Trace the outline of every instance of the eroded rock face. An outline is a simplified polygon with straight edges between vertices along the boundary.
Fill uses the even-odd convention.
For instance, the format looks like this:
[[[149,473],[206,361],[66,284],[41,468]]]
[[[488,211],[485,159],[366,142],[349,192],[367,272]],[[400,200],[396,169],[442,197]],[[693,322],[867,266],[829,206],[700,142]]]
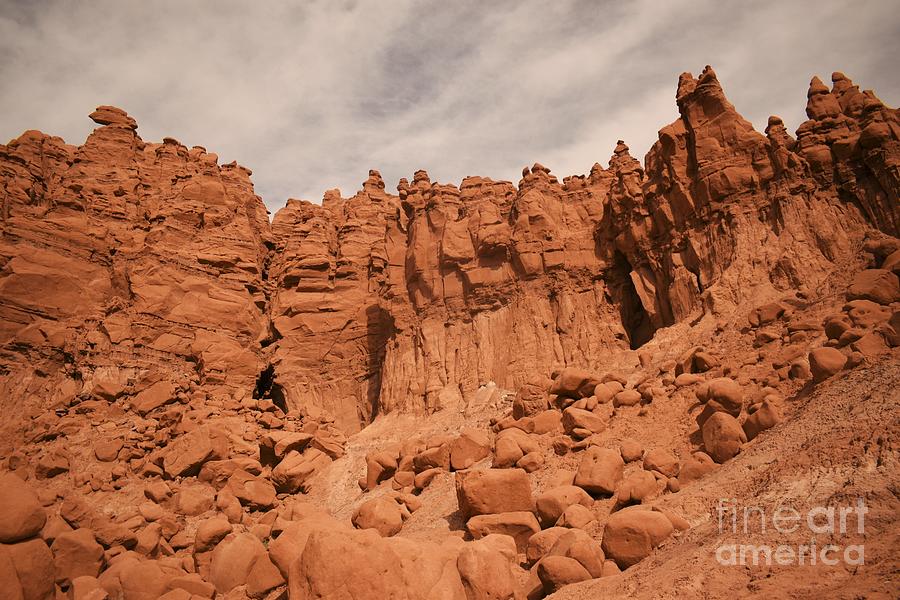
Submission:
[[[270,224],[244,167],[218,164],[216,155],[168,139],[157,145],[140,140],[135,121],[122,110],[103,105],[90,116],[100,125],[80,148],[32,130],[0,148],[3,232],[0,242],[0,332],[8,374],[38,365],[38,378],[4,378],[4,393],[64,405],[77,396],[132,401],[140,414],[191,400],[263,398],[313,418],[327,417],[349,433],[390,410],[425,413],[448,407],[465,410],[489,381],[504,389],[517,389],[564,366],[599,370],[606,351],[640,346],[658,329],[704,313],[720,314],[739,304],[752,288],[756,297],[815,288],[871,229],[900,234],[897,162],[900,127],[898,114],[836,72],[831,91],[816,78],[809,89],[808,120],[793,138],[775,116],[763,136],[727,100],[714,71],[708,66],[698,78],[683,73],[675,96],[681,117],[663,129],[642,166],[619,141],[606,169],[596,164],[589,175],[559,179],[540,163],[525,169],[519,184],[469,176],[458,186],[434,182],[421,170],[390,194],[378,171],[371,171],[360,192],[346,199],[333,189],[319,205],[291,199]]]
[[[118,108],[100,107],[91,117],[100,125],[81,147],[68,146],[61,139],[30,130],[0,149],[0,178],[3,187],[2,232],[0,239],[0,332],[6,376],[38,370],[44,377],[3,377],[4,394],[22,398],[21,413],[68,405],[76,396],[112,399],[137,395],[164,381],[167,388],[141,398],[142,412],[176,400],[176,394],[192,390],[239,399],[250,396],[259,371],[259,340],[266,336],[267,322],[262,277],[271,233],[263,204],[253,193],[248,170],[234,164],[219,166],[216,156],[199,147],[187,148],[171,138],[160,144],[146,143],[137,135],[135,121]]]

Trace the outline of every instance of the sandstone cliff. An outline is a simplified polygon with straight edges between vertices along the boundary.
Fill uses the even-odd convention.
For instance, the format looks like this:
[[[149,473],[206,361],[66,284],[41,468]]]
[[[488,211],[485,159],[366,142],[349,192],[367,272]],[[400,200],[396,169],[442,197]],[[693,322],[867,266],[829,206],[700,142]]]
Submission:
[[[3,187],[0,298],[4,394],[31,416],[76,397],[109,399],[130,396],[144,412],[178,397],[265,398],[315,417],[329,415],[350,432],[388,411],[431,412],[445,407],[463,411],[485,398],[477,390],[493,381],[501,389],[514,389],[554,367],[573,365],[600,369],[610,349],[639,349],[657,330],[685,320],[724,317],[745,298],[817,290],[872,231],[900,234],[900,119],[897,112],[835,72],[831,91],[816,77],[810,83],[807,120],[792,138],[776,116],[762,135],[729,104],[711,67],[698,78],[683,73],[676,89],[680,118],[662,129],[642,168],[620,141],[605,169],[597,163],[588,175],[558,179],[539,163],[525,170],[518,184],[468,176],[457,186],[432,182],[423,170],[389,194],[378,171],[371,171],[361,191],[346,200],[335,189],[318,205],[291,199],[270,222],[243,166],[218,164],[216,155],[167,139],[157,145],[140,140],[135,122],[121,110],[102,106],[90,117],[100,125],[79,148],[32,130],[0,148],[0,179]]]

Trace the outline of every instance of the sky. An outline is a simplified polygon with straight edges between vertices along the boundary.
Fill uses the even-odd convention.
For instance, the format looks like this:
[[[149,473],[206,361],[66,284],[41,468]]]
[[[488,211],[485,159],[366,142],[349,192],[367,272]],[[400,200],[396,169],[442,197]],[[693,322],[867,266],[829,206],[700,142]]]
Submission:
[[[674,93],[679,74],[713,65],[731,103],[762,132],[769,114],[781,115],[791,132],[805,119],[806,90],[814,73],[829,83],[832,70],[843,71],[864,89],[873,89],[890,107],[900,104],[900,7],[895,0],[738,1],[706,0],[603,1],[335,0],[292,2],[116,0],[105,1],[0,0],[0,142],[12,139],[28,129],[39,129],[79,145],[96,125],[86,117],[97,105],[110,104],[123,108],[138,121],[141,138],[158,142],[165,136],[218,153],[221,164],[235,160],[252,170],[255,189],[273,213],[291,197],[320,202],[324,191],[338,187],[346,198],[356,193],[372,167],[381,171],[389,191],[417,169],[427,169],[433,181],[458,184],[466,175],[479,175],[518,182],[523,166],[541,162],[559,176],[586,173],[596,161],[605,166],[619,138],[641,159],[657,138],[657,131],[678,117]]]

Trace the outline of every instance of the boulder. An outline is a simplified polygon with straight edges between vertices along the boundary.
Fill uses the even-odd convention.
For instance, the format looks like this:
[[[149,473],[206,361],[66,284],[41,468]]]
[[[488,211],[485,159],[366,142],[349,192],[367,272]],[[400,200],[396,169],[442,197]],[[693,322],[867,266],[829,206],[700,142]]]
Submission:
[[[539,435],[558,432],[562,430],[562,415],[560,411],[551,409],[539,413],[533,416],[534,434]]]
[[[747,442],[747,437],[739,422],[732,416],[723,412],[716,412],[705,421],[702,427],[702,436],[706,452],[718,463],[722,463],[736,456],[740,451],[742,445]]]
[[[638,442],[632,439],[625,439],[620,442],[620,453],[624,461],[628,463],[635,461],[641,458],[643,454],[643,448]]]
[[[634,472],[627,476],[619,485],[616,489],[614,507],[615,509],[634,504],[640,504],[653,499],[658,495],[660,488],[657,478],[650,471],[644,470]]]
[[[596,518],[592,510],[580,504],[574,504],[565,509],[555,525],[561,527],[579,529],[584,529],[588,527],[590,523],[594,522]]]
[[[131,401],[132,406],[137,413],[143,416],[155,409],[175,401],[176,397],[176,390],[174,385],[169,381],[159,381],[139,392]]]
[[[263,477],[253,475],[241,469],[237,469],[229,478],[226,489],[236,497],[241,504],[252,510],[265,510],[273,507],[276,500],[276,490],[270,481]]]
[[[456,473],[456,492],[460,511],[465,519],[478,515],[525,511],[532,511],[533,505],[531,486],[527,473],[521,469],[489,469],[474,471],[460,471]]]
[[[451,452],[451,443],[442,443],[428,448],[417,454],[414,458],[413,464],[415,472],[418,473],[434,468],[438,468],[442,470],[450,470]]]
[[[583,488],[572,485],[566,485],[553,488],[537,496],[535,503],[538,516],[542,525],[547,528],[555,525],[565,510],[573,504],[578,504],[588,508],[592,506],[594,501]]]
[[[363,488],[367,491],[373,490],[379,482],[389,478],[394,474],[398,467],[399,452],[386,450],[379,451],[367,454],[366,459],[367,472]]]
[[[705,403],[707,408],[713,411],[721,411],[736,417],[740,415],[743,407],[743,392],[740,384],[731,378],[723,377],[714,379],[700,386],[696,392],[697,397],[700,402]]]
[[[56,574],[56,582],[62,585],[68,585],[74,578],[85,575],[95,577],[99,575],[103,564],[103,548],[97,541],[92,530],[85,528],[81,528],[65,533],[58,536],[50,547],[53,554]]]
[[[584,453],[575,476],[574,484],[592,494],[610,495],[614,493],[617,486],[622,477],[624,466],[624,462],[619,451],[591,446]]]
[[[699,479],[718,468],[718,464],[708,455],[702,452],[696,452],[690,457],[681,462],[678,480],[679,484],[683,486]]]
[[[46,514],[34,490],[25,482],[16,475],[9,473],[0,474],[0,531],[0,543],[10,543],[26,539],[37,535],[43,527],[46,521]]]
[[[667,477],[677,477],[680,465],[677,457],[671,452],[662,448],[656,448],[649,451],[644,455],[643,464],[643,468],[648,471],[656,471]]]
[[[214,585],[217,592],[221,594],[226,594],[236,587],[249,584],[254,575],[263,577],[277,573],[280,579],[280,573],[272,563],[265,548],[259,538],[249,533],[232,533],[227,536],[213,549],[210,561],[209,572],[209,581]]]
[[[210,426],[202,426],[179,437],[166,448],[163,458],[163,467],[166,473],[171,477],[194,475],[198,474],[203,463],[209,460],[218,460],[226,457],[228,449],[227,436],[221,431]]]
[[[23,600],[53,600],[55,596],[54,582],[55,578],[55,568],[53,554],[44,541],[38,538],[2,546],[14,565],[22,595]],[[10,591],[14,586],[4,585],[3,590]],[[6,584],[2,576],[0,574],[0,582]]]
[[[747,417],[743,424],[743,429],[748,441],[753,440],[760,432],[773,427],[781,421],[782,417],[779,409],[771,400],[765,400],[754,412]]]
[[[575,398],[581,398],[593,395],[597,384],[601,383],[599,377],[586,370],[573,367],[566,367],[560,371],[553,381],[548,392],[554,395]]]
[[[384,537],[389,537],[399,532],[410,513],[404,504],[396,499],[388,496],[383,496],[368,500],[358,507],[351,518],[353,525],[359,529],[373,529]]]
[[[826,379],[839,372],[843,369],[847,362],[847,357],[840,351],[834,348],[828,347],[821,347],[811,351],[809,355],[809,363],[814,382],[818,383]]]
[[[279,492],[296,493],[300,491],[308,492],[310,480],[321,470],[331,464],[332,459],[323,452],[315,448],[309,448],[302,453],[295,451],[290,451],[285,457],[272,471],[272,482]]]
[[[615,512],[609,518],[604,529],[601,547],[606,556],[614,561],[620,569],[625,569],[644,559],[657,547],[673,533],[674,527],[668,518],[660,512],[634,507]]]
[[[229,521],[222,517],[215,517],[202,521],[197,527],[194,539],[194,552],[203,552],[211,550],[225,537],[232,532],[233,527]]]
[[[586,532],[578,529],[568,531],[559,537],[547,554],[547,556],[564,556],[578,561],[590,574],[593,579],[601,576],[605,557],[600,544]]]
[[[496,534],[507,535],[514,539],[518,552],[524,553],[527,547],[528,541],[533,535],[541,530],[539,523],[532,512],[526,511],[513,512],[485,515],[477,515],[470,518],[466,524],[467,530],[474,540],[480,539],[489,535]]]
[[[454,470],[461,470],[466,469],[489,456],[491,452],[491,440],[487,433],[472,428],[462,429],[460,436],[455,439],[450,445],[450,467]]]
[[[563,556],[554,555],[543,558],[537,565],[537,574],[543,586],[545,593],[549,594],[559,590],[563,586],[591,579],[591,575],[577,560]]]
[[[891,271],[883,269],[867,269],[855,275],[848,289],[847,296],[848,300],[866,299],[883,305],[887,305],[900,300],[900,278]]]
[[[401,561],[386,539],[373,530],[364,530],[357,532],[338,529],[312,531],[309,535],[302,553],[292,564],[289,571],[289,598],[299,600],[327,599],[342,600],[381,600],[391,598],[404,598],[406,587]]]
[[[598,433],[604,431],[607,425],[607,420],[601,416],[591,411],[573,407],[567,407],[562,414],[562,423],[564,431],[571,435],[575,429],[579,429],[586,430],[592,433]]]
[[[640,403],[642,398],[641,394],[636,390],[632,389],[628,389],[618,392],[613,399],[613,404],[615,407],[628,406],[633,406]]]
[[[541,380],[526,383],[518,389],[515,397],[513,401],[513,417],[516,419],[529,416],[534,416],[549,408],[549,399],[547,391],[549,387],[549,382]]]
[[[512,561],[515,557],[515,547],[508,536],[493,535],[466,545],[460,551],[456,562],[456,566],[463,584],[464,597],[469,600],[514,600],[516,583],[512,569]],[[508,540],[512,546],[505,553],[501,545],[504,539]]]
[[[560,537],[571,531],[569,528],[559,527],[554,526],[536,533],[529,538],[525,552],[527,562],[533,564],[548,553]]]
[[[127,565],[120,572],[119,578],[124,600],[156,600],[164,597],[169,588],[169,582],[171,575],[166,573],[157,561],[151,560],[137,561]]]

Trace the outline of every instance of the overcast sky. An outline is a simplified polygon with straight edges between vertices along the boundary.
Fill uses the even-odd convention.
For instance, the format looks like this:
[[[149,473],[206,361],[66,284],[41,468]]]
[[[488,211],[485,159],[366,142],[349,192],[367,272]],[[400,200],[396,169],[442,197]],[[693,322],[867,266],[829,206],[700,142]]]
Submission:
[[[357,190],[371,168],[380,169],[391,191],[399,180],[424,167],[435,181],[458,183],[467,174],[518,181],[522,166],[540,161],[559,176],[587,172],[595,161],[605,166],[618,138],[624,139],[641,159],[661,128],[677,117],[674,96],[678,75],[685,70],[698,74],[707,63],[714,66],[730,100],[761,131],[769,114],[779,114],[793,131],[803,120],[809,78],[817,73],[828,83],[832,70],[842,70],[864,89],[872,89],[892,107],[900,103],[900,5],[895,1],[816,0],[812,2],[691,0],[611,1],[320,1],[295,2],[114,0],[85,2],[0,0],[0,140],[9,140],[27,129],[39,129],[80,145],[94,125],[86,116],[99,104],[117,105],[137,119],[142,138],[157,142],[165,136],[218,153],[222,163],[234,160],[252,169],[256,190],[274,212],[290,197],[319,201],[324,191],[338,186],[347,198]]]

